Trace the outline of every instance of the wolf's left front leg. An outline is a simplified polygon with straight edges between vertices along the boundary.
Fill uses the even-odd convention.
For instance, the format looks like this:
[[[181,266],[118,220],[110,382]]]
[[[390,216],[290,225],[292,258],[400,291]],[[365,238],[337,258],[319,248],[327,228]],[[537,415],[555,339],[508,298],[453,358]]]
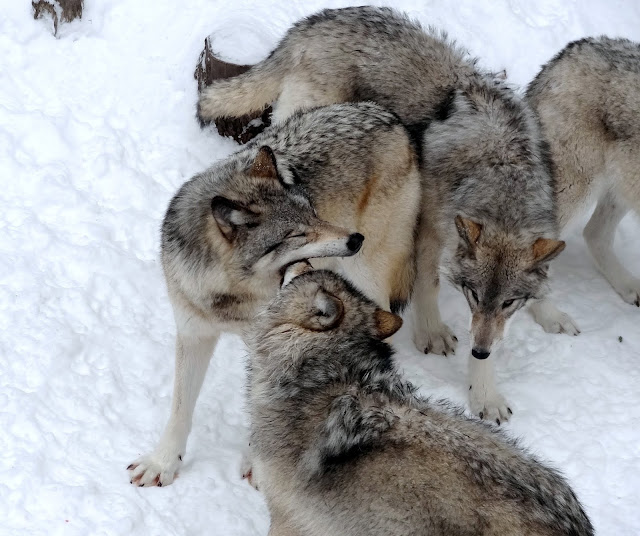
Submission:
[[[442,248],[436,229],[422,221],[419,231],[417,242],[417,273],[412,300],[413,308],[413,340],[419,351],[426,353],[432,353],[445,355],[454,354],[457,343],[457,338],[446,324],[442,322],[438,305],[439,283],[439,266]]]
[[[211,328],[197,332],[181,330],[179,325],[176,346],[176,360],[173,399],[170,417],[160,441],[153,452],[138,459],[128,467],[132,484],[139,486],[162,486],[172,483],[185,455],[187,439],[191,429],[193,411],[212,355],[219,336],[217,332],[210,331]]]
[[[479,359],[470,355],[469,368],[469,395],[471,411],[482,419],[495,422],[498,424],[508,420],[512,412],[503,396],[498,391],[496,385],[494,365],[494,359],[495,351],[484,359]]]
[[[543,327],[544,331],[551,333],[565,333],[569,335],[576,336],[581,332],[576,324],[568,314],[563,312],[556,308],[554,304],[547,298],[542,299],[533,301],[529,307],[529,309],[537,323]]]

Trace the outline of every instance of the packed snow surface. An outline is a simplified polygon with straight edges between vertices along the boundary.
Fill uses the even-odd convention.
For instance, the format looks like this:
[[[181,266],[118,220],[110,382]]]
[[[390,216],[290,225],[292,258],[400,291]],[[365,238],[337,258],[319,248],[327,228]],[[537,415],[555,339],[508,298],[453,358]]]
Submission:
[[[0,534],[266,535],[270,519],[262,496],[238,476],[246,422],[243,401],[245,347],[237,336],[224,336],[214,355],[196,411],[184,467],[174,484],[159,489],[131,487],[125,466],[154,447],[168,416],[172,390],[174,325],[158,258],[160,223],[169,200],[183,181],[234,151],[238,145],[210,130],[200,130],[195,119],[196,84],[192,74],[205,37],[214,32],[213,46],[225,59],[245,63],[262,59],[294,21],[321,8],[347,6],[347,2],[212,1],[86,0],[83,19],[62,25],[56,38],[46,20],[32,20],[30,2],[3,1],[0,13],[0,330]],[[553,265],[553,298],[583,329],[578,337],[546,334],[527,313],[517,314],[498,365],[499,385],[515,413],[506,427],[535,453],[566,473],[601,535],[622,536],[640,533],[640,310],[623,302],[594,268],[578,226],[567,236],[568,248]],[[440,26],[481,58],[482,67],[507,71],[509,80],[523,87],[546,61],[570,40],[600,33],[640,40],[640,4],[636,1],[521,0],[400,1],[394,5],[426,24]],[[468,311],[462,295],[447,286],[440,295],[444,318],[462,340],[457,355],[448,358],[420,354],[411,346],[409,321],[396,338],[399,366],[424,392],[465,404],[467,395]],[[632,271],[640,274],[639,219],[630,214],[617,231],[615,249]]]

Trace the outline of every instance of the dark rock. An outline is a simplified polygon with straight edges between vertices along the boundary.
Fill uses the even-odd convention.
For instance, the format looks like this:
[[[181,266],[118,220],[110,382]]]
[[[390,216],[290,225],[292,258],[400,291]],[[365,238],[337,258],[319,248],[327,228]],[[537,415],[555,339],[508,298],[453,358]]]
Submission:
[[[69,22],[82,16],[84,0],[33,0],[32,5],[35,20],[44,16],[48,16],[52,19],[54,30],[54,35],[57,35],[59,22]]]
[[[240,143],[246,143],[257,135],[270,125],[272,110],[270,106],[258,113],[244,115],[240,117],[222,117],[213,121],[220,135],[229,136]],[[233,77],[243,73],[250,69],[252,65],[239,65],[225,62],[216,57],[211,48],[211,41],[208,36],[205,40],[204,48],[200,55],[194,74],[198,84],[198,91],[200,92],[216,80]],[[209,123],[203,120],[198,113],[198,119],[202,127]]]

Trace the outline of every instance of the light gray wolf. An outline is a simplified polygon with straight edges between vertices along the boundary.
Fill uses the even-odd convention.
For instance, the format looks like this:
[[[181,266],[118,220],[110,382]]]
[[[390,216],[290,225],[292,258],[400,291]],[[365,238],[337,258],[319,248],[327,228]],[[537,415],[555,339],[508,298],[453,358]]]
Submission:
[[[408,300],[415,275],[415,231],[419,214],[420,182],[416,152],[406,129],[395,115],[371,103],[333,105],[299,114],[260,135],[235,154],[185,183],[171,201],[162,228],[162,262],[177,329],[174,395],[169,421],[156,449],[129,466],[132,483],[141,486],[170,484],[181,464],[191,426],[194,406],[219,335],[223,332],[243,332],[259,308],[278,291],[285,266],[302,259],[314,259],[314,266],[338,269],[387,309],[396,308]]]
[[[402,319],[382,309],[338,275],[325,270],[305,272],[290,280],[256,320],[250,345],[248,395],[254,484],[264,493],[271,516],[270,536],[400,536],[525,535],[593,535],[591,523],[566,480],[486,422],[464,416],[463,412],[444,401],[434,402],[417,395],[414,387],[399,375],[394,365],[391,346],[382,341],[400,327]]]
[[[432,28],[427,30],[389,8],[358,7],[326,10],[296,23],[269,57],[238,77],[215,82],[200,94],[198,116],[205,122],[221,116],[236,116],[262,109],[268,103],[275,100],[274,121],[279,122],[295,110],[315,105],[349,101],[373,101],[395,112],[419,141],[423,188],[422,213],[417,245],[418,274],[413,297],[415,343],[420,351],[448,354],[455,349],[457,339],[441,319],[438,305],[439,269],[443,269],[452,283],[466,295],[471,311],[470,402],[474,413],[499,423],[510,417],[511,409],[496,388],[492,351],[500,344],[512,314],[529,302],[536,319],[548,331],[575,334],[579,332],[573,321],[546,299],[549,262],[563,250],[565,244],[558,239],[553,181],[547,151],[533,112],[498,75],[481,72],[467,53]]]
[[[527,90],[526,97],[538,116],[556,168],[556,193],[560,228],[565,228],[570,220],[597,200],[597,206],[583,233],[597,267],[624,301],[640,307],[640,279],[632,275],[618,260],[613,251],[616,227],[629,210],[640,212],[640,45],[629,40],[602,37],[582,39],[571,43],[542,68]]]

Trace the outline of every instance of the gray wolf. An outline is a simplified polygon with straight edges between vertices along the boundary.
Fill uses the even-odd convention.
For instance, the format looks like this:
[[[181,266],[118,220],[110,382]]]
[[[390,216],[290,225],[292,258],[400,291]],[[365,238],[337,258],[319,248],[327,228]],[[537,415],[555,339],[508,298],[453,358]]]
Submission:
[[[597,205],[583,233],[596,265],[610,284],[625,302],[640,307],[640,279],[631,275],[612,252],[616,227],[629,210],[640,211],[640,154],[640,45],[627,40],[601,37],[584,39],[570,43],[545,66],[528,87],[526,97],[539,117],[543,132],[549,144],[556,171],[556,190],[559,224],[563,230],[574,216],[580,214],[596,200]]]
[[[578,499],[563,477],[533,457],[490,424],[465,415],[451,404],[424,399],[396,372],[390,345],[382,341],[400,327],[402,319],[380,308],[341,277],[329,271],[309,271],[292,279],[256,319],[250,350],[248,394],[254,484],[264,493],[271,515],[270,536],[324,536],[330,533],[343,536],[408,535],[593,535],[593,528]]]
[[[277,127],[269,129],[232,156],[186,182],[171,201],[162,226],[162,262],[176,323],[177,334],[174,394],[170,418],[156,450],[128,466],[132,482],[140,486],[171,484],[183,458],[195,403],[212,354],[221,332],[243,333],[258,309],[278,291],[285,267],[302,259],[313,259],[315,267],[331,267],[342,272],[386,309],[396,308],[408,300],[415,275],[414,240],[420,201],[420,183],[416,152],[407,131],[396,116],[371,103],[334,105],[295,115]]]
[[[295,24],[268,58],[235,78],[215,82],[201,93],[197,114],[204,121],[258,111],[273,100],[275,123],[304,107],[348,101],[373,101],[395,112],[419,141],[423,188],[422,213],[417,245],[418,274],[413,298],[415,343],[420,351],[448,354],[455,350],[457,339],[442,321],[438,307],[439,269],[467,297],[471,311],[470,401],[473,412],[498,423],[509,418],[511,410],[496,388],[492,351],[498,347],[512,314],[529,303],[536,319],[548,331],[575,334],[579,332],[572,320],[546,300],[549,263],[566,245],[558,239],[553,181],[548,155],[534,113],[497,75],[481,72],[467,53],[433,29],[425,29],[389,8],[358,7],[323,11]]]

